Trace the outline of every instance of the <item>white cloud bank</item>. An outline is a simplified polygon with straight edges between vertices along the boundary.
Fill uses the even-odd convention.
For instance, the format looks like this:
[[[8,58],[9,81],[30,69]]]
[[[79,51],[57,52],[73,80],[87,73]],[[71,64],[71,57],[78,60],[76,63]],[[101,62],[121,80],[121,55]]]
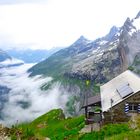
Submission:
[[[40,4],[40,0],[34,2],[30,0],[29,3],[25,2],[25,3],[21,0],[21,2],[13,0],[15,4],[10,4],[4,5],[0,5],[0,47],[15,47],[19,48],[24,46],[24,48],[31,48],[35,49],[42,48],[48,49],[53,47],[62,46],[67,46],[74,42],[78,38],[82,35],[90,39],[94,39],[102,36],[106,34],[113,25],[122,26],[127,17],[135,17],[140,8],[139,9],[140,1],[138,0],[133,1],[131,0],[72,0],[47,0]]]
[[[6,5],[13,4],[17,4],[30,3],[43,3],[48,1],[46,0],[0,0],[0,5]]]
[[[4,103],[4,107],[2,111],[1,112],[4,117],[4,120],[0,120],[0,123],[4,123],[5,125],[14,124],[18,121],[21,122],[30,121],[52,109],[57,108],[62,108],[64,109],[68,98],[68,94],[64,91],[60,91],[60,86],[58,83],[54,85],[53,85],[52,89],[45,91],[41,91],[40,88],[43,83],[46,83],[52,79],[53,78],[47,77],[49,78],[42,78],[38,76],[33,78],[28,78],[28,73],[27,75],[26,70],[32,65],[27,64],[17,67],[15,67],[0,69],[0,85],[6,86],[11,89],[11,90],[8,95],[8,101]],[[28,108],[23,108],[26,106]]]

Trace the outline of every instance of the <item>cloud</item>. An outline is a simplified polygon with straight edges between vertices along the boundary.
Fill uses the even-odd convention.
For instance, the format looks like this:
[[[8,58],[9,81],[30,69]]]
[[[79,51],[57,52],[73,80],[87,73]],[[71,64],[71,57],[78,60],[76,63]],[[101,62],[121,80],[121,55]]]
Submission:
[[[46,2],[48,0],[0,0],[0,5],[4,5],[17,4],[30,3],[35,3]]]
[[[12,67],[7,69],[5,68],[0,70],[0,85],[5,86],[6,86],[11,89],[8,95],[8,101],[4,102],[3,108],[0,113],[4,120],[0,120],[0,123],[7,125],[11,124],[15,124],[17,121],[21,122],[25,122],[30,121],[54,108],[60,108],[65,109],[65,105],[68,100],[68,94],[67,92],[60,89],[60,85],[59,83],[55,83],[52,87],[52,88],[46,91],[41,91],[40,89],[41,85],[48,82],[52,80],[52,78],[50,77],[44,78],[40,76],[37,76],[33,78],[29,78],[27,72],[26,74],[26,70],[32,65],[27,64],[17,67]]]
[[[139,10],[140,1],[138,0],[133,1],[129,0],[105,0],[107,1],[99,0],[47,0],[46,3],[34,3],[29,0],[30,3],[27,3],[28,0],[19,1],[21,4],[4,5],[0,5],[0,31],[1,35],[5,36],[3,42],[10,42],[9,45],[21,48],[24,45],[20,45],[25,43],[24,48],[29,47],[37,49],[40,48],[46,48],[46,49],[58,46],[68,46],[74,42],[78,38],[82,35],[90,39],[96,39],[97,37],[101,37],[106,34],[113,25],[122,26],[124,22],[127,17],[135,17],[137,13],[140,9]],[[8,1],[2,0],[0,4],[9,2],[13,0]],[[34,44],[30,46],[25,44]],[[26,3],[21,3],[22,1],[26,2]],[[0,42],[3,40],[1,38]]]

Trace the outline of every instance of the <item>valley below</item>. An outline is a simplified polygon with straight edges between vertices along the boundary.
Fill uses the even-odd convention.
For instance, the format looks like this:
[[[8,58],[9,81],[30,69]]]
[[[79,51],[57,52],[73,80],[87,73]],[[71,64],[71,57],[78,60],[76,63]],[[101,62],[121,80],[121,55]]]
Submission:
[[[47,83],[53,79],[50,77],[43,78],[42,76],[38,76],[31,78],[28,77],[29,73],[26,72],[28,68],[29,68],[34,64],[23,64],[23,65],[15,67],[1,68],[0,71],[0,119],[0,123],[4,124],[5,125],[10,125],[18,123],[27,122],[32,120],[46,112],[54,108],[62,108],[64,109],[68,98],[68,94],[61,92],[59,83],[55,83],[49,90],[45,91],[41,91],[41,87],[44,83],[48,84]]]

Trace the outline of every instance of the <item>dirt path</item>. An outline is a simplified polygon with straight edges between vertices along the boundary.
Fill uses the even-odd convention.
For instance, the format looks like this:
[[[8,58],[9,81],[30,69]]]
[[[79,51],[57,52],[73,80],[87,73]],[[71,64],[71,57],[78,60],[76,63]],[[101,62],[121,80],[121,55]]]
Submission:
[[[92,123],[94,124],[85,125],[85,127],[79,131],[81,132],[79,133],[89,133],[93,131],[99,131],[100,129],[100,124],[98,123]]]

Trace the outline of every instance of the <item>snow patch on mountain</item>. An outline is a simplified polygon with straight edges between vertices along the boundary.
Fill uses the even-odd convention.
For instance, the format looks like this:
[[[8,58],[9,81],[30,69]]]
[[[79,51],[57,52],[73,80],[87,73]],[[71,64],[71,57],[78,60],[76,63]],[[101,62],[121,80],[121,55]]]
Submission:
[[[128,32],[131,37],[136,31],[137,30],[132,28],[129,32]]]
[[[99,45],[104,45],[109,42],[105,40],[102,41],[101,42],[100,40]]]

